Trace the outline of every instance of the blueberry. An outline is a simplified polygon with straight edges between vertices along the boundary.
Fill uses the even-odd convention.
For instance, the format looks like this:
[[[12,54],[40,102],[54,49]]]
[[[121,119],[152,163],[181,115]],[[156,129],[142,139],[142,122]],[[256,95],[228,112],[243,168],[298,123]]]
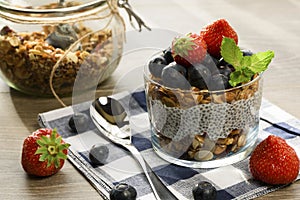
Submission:
[[[150,73],[154,76],[160,78],[161,76],[162,70],[164,67],[172,62],[174,62],[174,59],[172,55],[171,49],[170,47],[162,51],[162,53],[158,55],[153,57],[150,61],[148,65]]]
[[[217,64],[219,63],[219,60],[207,53],[204,59],[201,63],[201,64],[205,66],[212,72],[217,68]]]
[[[234,69],[234,67],[230,64],[226,62],[223,58],[221,58],[218,63],[217,66],[218,67],[222,66],[226,66],[232,69]]]
[[[161,55],[156,55],[158,56],[154,56],[150,61],[148,65],[150,73],[154,76],[160,78],[162,73],[163,68],[167,65],[168,65],[168,64],[165,58]]]
[[[64,50],[68,49],[78,38],[74,27],[68,24],[59,24],[54,31],[50,33],[46,39],[46,42],[50,45],[56,48],[60,48]]]
[[[73,132],[80,133],[86,131],[88,129],[90,122],[89,118],[86,114],[82,113],[75,113],[70,117],[69,122],[69,126]]]
[[[191,85],[196,87],[200,89],[207,89],[207,85],[209,84],[211,77],[211,73],[209,69],[205,66],[201,64],[197,64],[197,65],[190,66],[188,69],[188,79]]]
[[[217,196],[217,192],[215,187],[210,183],[206,181],[202,181],[195,185],[195,186],[192,191],[193,193],[194,200],[215,200]]]
[[[187,74],[187,72],[186,68],[180,65],[175,62],[172,62],[164,68],[163,67],[162,74],[162,79],[163,85],[167,86],[167,87],[184,89],[188,89],[190,88],[190,84],[186,78]]]
[[[222,74],[214,74],[211,78],[209,85],[209,90],[213,91],[216,90],[222,90],[230,88],[232,86],[230,86],[228,77]]]
[[[226,65],[224,66],[222,65],[218,67],[218,71],[221,75],[222,74],[227,77],[230,78],[231,71],[232,73],[233,71],[233,70],[230,66]]]
[[[109,154],[109,150],[107,146],[100,144],[94,144],[90,150],[89,154],[89,158],[92,164],[98,166],[96,165],[101,165],[105,164],[105,163],[107,159]]]
[[[136,189],[130,185],[129,185],[125,183],[120,183],[116,185],[115,185],[110,192],[110,200],[135,200],[137,195]]]
[[[174,61],[174,59],[172,55],[171,47],[168,48],[164,50],[163,49],[163,54],[162,55],[165,59],[167,63],[168,64],[169,64]]]
[[[240,50],[243,52],[243,56],[249,56],[253,55],[253,52],[252,51],[243,49],[244,50]]]
[[[6,26],[4,26],[0,31],[0,35],[8,35],[10,33],[14,32],[10,27]]]

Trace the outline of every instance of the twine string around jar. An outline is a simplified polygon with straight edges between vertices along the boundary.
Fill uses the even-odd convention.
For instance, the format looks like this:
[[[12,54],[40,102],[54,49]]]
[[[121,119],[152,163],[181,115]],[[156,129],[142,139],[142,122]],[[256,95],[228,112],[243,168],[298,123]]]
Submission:
[[[59,96],[56,92],[53,86],[53,80],[55,73],[55,71],[59,68],[60,64],[72,50],[75,47],[79,45],[85,39],[91,36],[92,35],[102,31],[106,29],[110,24],[113,19],[113,17],[117,17],[121,22],[123,25],[124,29],[125,29],[126,28],[124,20],[120,14],[118,10],[117,6],[113,5],[110,0],[106,0],[107,5],[110,10],[109,14],[108,14],[104,16],[97,16],[89,18],[100,20],[102,19],[109,18],[108,22],[107,23],[102,29],[88,33],[77,40],[77,41],[70,45],[70,46],[65,52],[58,60],[51,70],[49,81],[50,88],[53,95],[63,107],[67,107],[67,106]],[[130,21],[133,26],[132,20],[132,16],[135,19],[139,26],[139,30],[140,32],[143,25],[146,29],[151,30],[144,22],[132,9],[127,0],[118,0],[118,6],[125,9],[129,16]],[[60,0],[58,4],[62,5],[64,4],[64,0]],[[101,75],[102,76],[104,75],[106,70],[108,70],[108,68],[106,68]],[[104,11],[104,10],[108,8],[103,8],[100,12]],[[100,78],[99,81],[102,77],[98,77]],[[124,34],[125,34],[125,30],[124,30]],[[137,27],[132,26],[135,28]]]

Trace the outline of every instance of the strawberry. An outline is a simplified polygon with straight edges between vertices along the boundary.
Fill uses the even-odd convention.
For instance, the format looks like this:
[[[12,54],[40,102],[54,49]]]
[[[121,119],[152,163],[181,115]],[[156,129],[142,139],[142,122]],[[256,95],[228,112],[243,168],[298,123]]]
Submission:
[[[203,38],[207,45],[207,52],[212,56],[219,59],[221,56],[220,49],[223,37],[226,37],[234,39],[235,43],[238,44],[238,36],[236,32],[229,24],[225,19],[220,19],[208,25],[203,28],[200,32],[200,36],[203,37]]]
[[[187,35],[179,37],[174,38],[172,42],[172,54],[176,63],[186,67],[188,67],[194,64],[199,63],[204,59],[206,55],[207,50],[206,52],[207,47],[205,42],[199,35],[195,34],[187,34]]]
[[[64,142],[61,137],[57,132],[56,129],[51,129],[45,128],[43,129],[39,129],[34,132],[25,139],[23,145],[22,154],[22,158],[21,163],[23,168],[28,174],[38,176],[48,176],[52,175],[56,173],[63,167],[65,159],[67,158],[67,152],[70,145]]]
[[[299,173],[299,159],[295,151],[292,147],[287,144],[285,140],[277,136],[271,135],[261,142],[254,150],[250,158],[249,165],[250,171],[255,179],[259,180],[266,183],[274,185],[281,184],[287,184],[293,182],[297,177]]]

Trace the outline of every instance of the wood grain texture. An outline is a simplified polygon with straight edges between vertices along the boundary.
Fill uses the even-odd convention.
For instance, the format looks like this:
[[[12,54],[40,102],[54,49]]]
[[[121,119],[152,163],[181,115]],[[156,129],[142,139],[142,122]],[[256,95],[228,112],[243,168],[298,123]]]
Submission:
[[[131,4],[151,27],[173,30],[182,33],[200,31],[202,26],[218,18],[226,18],[239,34],[240,45],[256,51],[271,49],[275,51],[276,56],[269,69],[264,76],[264,97],[298,118],[300,118],[300,55],[300,2],[295,0],[264,0],[260,1],[220,0],[209,1],[205,0],[191,0],[187,1],[177,0],[162,1],[158,0],[131,0]],[[22,142],[27,135],[38,128],[37,119],[39,113],[62,107],[54,98],[40,98],[25,95],[9,88],[0,81],[0,105],[1,109],[0,116],[0,199],[15,200],[20,199],[24,200],[45,199],[101,199],[99,195],[78,171],[68,162],[60,172],[52,177],[40,179],[27,176],[24,172],[20,163]],[[123,90],[126,86],[114,86],[118,79],[129,71],[132,60],[122,60],[121,65],[109,80],[105,81],[97,91],[97,95],[104,95]],[[300,181],[289,186],[259,198],[261,200],[273,199],[288,200],[300,199]],[[69,106],[72,102],[71,97],[63,99]],[[136,84],[135,80],[131,78],[128,82]]]

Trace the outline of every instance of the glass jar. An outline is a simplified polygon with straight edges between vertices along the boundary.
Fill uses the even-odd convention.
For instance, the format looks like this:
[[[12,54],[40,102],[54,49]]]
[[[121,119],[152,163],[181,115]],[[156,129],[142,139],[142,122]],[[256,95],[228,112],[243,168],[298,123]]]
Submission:
[[[91,88],[107,79],[117,67],[122,55],[125,28],[123,19],[118,12],[116,0],[98,0],[94,1],[90,0],[77,0],[64,2],[60,2],[48,0],[38,1],[18,1],[0,0],[0,13],[1,19],[0,30],[0,74],[2,78],[9,86],[27,94],[42,96],[50,96],[54,93],[64,96],[71,94],[79,69],[81,73],[80,89],[85,90]]]
[[[147,105],[151,128],[151,136],[153,148],[158,155],[171,163],[183,166],[197,168],[213,168],[231,164],[240,161],[248,156],[252,151],[255,146],[258,134],[259,126],[259,110],[261,105],[262,95],[262,74],[254,76],[250,82],[229,89],[209,90],[200,90],[194,86],[187,89],[172,88],[165,86],[160,78],[153,76],[150,72],[148,65],[146,65],[144,71],[145,88]]]

